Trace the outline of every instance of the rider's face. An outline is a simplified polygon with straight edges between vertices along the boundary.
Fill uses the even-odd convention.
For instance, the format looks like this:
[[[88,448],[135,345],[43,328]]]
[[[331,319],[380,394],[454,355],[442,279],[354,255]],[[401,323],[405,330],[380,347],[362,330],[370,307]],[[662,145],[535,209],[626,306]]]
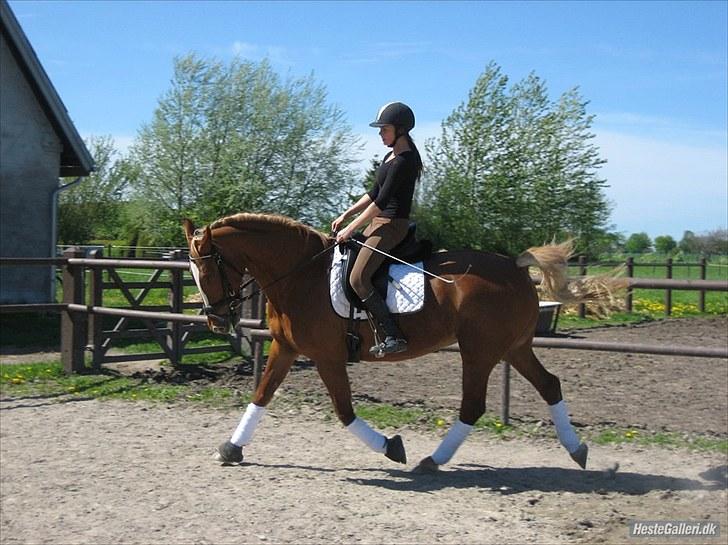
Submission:
[[[385,125],[380,127],[379,134],[381,138],[384,145],[389,147],[393,146],[396,139],[396,133],[394,125]]]

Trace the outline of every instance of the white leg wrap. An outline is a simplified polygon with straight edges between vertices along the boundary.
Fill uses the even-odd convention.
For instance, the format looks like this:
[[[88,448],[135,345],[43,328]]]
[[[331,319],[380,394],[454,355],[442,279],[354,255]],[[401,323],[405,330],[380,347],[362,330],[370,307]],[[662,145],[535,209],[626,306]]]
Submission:
[[[473,425],[467,425],[458,419],[453,425],[441,443],[431,457],[436,464],[441,465],[447,463],[452,457],[467,437],[472,429]]]
[[[266,407],[261,407],[251,403],[247,407],[245,412],[242,417],[240,422],[233,434],[230,441],[237,446],[243,446],[249,444],[251,441],[256,428],[266,411]]]
[[[358,438],[372,450],[378,453],[386,453],[386,437],[372,429],[365,421],[357,417],[346,428],[354,435]]]
[[[569,453],[574,453],[579,446],[580,442],[570,421],[566,404],[564,400],[549,406],[551,417],[555,426],[558,438],[560,442]]]

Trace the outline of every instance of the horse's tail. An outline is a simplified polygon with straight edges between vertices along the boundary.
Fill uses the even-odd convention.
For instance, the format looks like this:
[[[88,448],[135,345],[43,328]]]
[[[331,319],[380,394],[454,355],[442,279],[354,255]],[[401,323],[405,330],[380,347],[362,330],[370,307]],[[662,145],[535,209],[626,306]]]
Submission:
[[[524,252],[515,260],[518,267],[535,266],[542,270],[542,278],[540,286],[547,298],[565,303],[576,303],[595,302],[610,305],[615,304],[615,293],[628,287],[628,281],[623,278],[618,278],[619,271],[609,274],[594,276],[588,276],[570,279],[568,275],[568,260],[574,251],[574,244],[572,239],[559,244],[553,243],[537,247],[530,248]]]

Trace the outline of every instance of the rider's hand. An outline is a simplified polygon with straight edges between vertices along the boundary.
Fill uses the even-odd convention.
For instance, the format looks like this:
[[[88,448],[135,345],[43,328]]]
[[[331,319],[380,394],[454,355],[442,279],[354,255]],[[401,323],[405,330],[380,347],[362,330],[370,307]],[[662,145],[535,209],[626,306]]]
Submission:
[[[348,227],[337,233],[336,238],[337,243],[340,243],[344,242],[350,238],[353,234],[352,230]]]
[[[336,233],[338,232],[341,225],[345,220],[346,219],[344,214],[342,214],[332,222],[331,227],[332,233]]]

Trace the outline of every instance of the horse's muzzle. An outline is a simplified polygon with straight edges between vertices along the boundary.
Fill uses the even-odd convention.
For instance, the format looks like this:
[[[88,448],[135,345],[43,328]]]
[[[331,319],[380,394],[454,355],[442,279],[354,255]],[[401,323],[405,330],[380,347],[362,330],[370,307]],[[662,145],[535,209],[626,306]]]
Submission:
[[[228,317],[224,316],[220,316],[215,314],[207,314],[207,323],[208,327],[213,333],[220,334],[229,334],[232,328],[231,323]]]

